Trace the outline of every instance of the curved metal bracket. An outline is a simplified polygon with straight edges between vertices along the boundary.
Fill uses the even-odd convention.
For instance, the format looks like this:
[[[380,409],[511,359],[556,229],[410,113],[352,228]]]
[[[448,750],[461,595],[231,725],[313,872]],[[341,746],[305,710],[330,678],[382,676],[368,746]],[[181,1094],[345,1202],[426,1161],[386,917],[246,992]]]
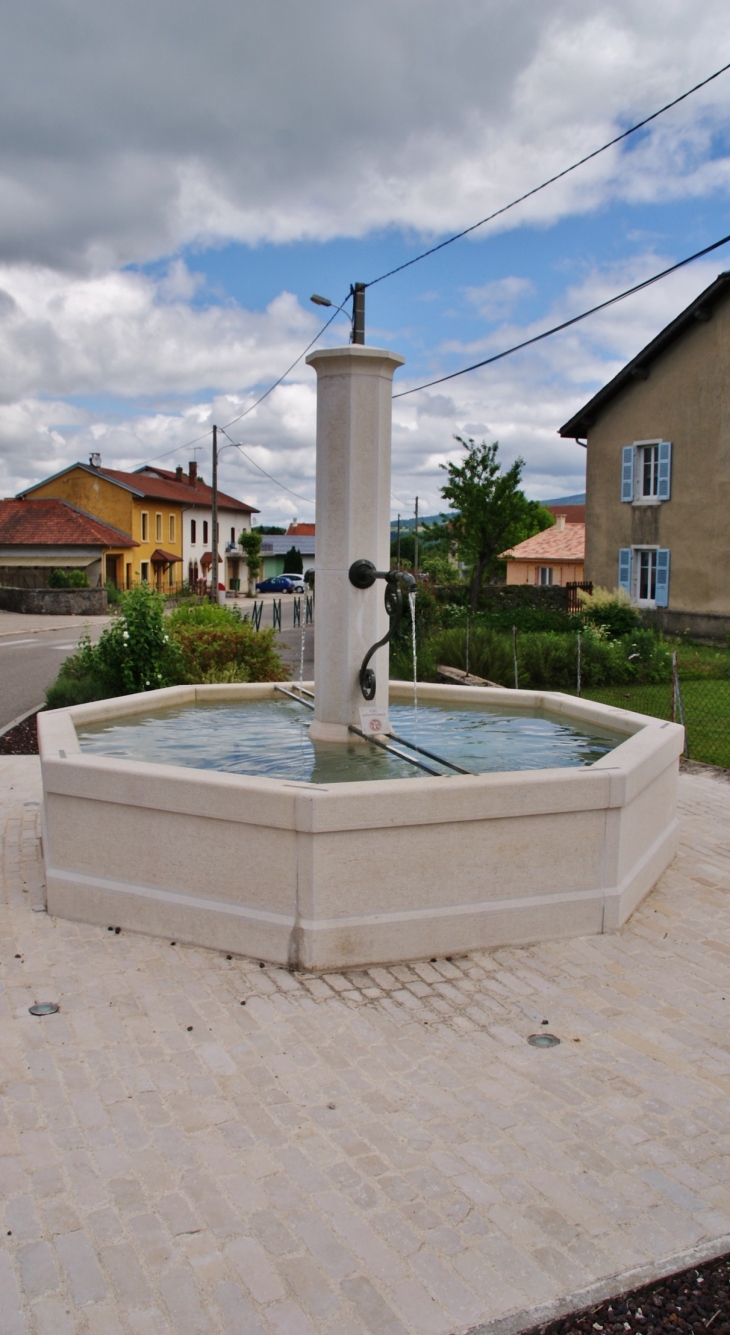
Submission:
[[[390,623],[388,633],[371,647],[364,659],[359,672],[359,681],[362,694],[366,701],[374,699],[376,692],[376,678],[374,670],[368,666],[370,661],[378,649],[389,643],[399,628],[403,611],[403,595],[400,587],[402,583],[409,593],[416,589],[416,579],[409,573],[395,570],[382,572],[377,570],[373,563],[366,559],[361,559],[352,563],[349,572],[350,582],[357,588],[366,589],[372,586],[378,578],[386,581],[384,600]]]

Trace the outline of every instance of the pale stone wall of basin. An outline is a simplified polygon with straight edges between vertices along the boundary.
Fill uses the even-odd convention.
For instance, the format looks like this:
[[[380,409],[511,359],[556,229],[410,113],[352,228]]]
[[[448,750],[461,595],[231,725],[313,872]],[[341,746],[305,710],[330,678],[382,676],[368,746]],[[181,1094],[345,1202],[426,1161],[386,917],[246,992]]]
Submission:
[[[307,970],[333,970],[360,964],[459,954],[472,949],[618,930],[675,855],[676,783],[684,730],[674,724],[554,693],[419,685],[419,697],[451,703],[493,703],[549,710],[626,734],[622,744],[590,767],[336,784],[324,786],[109,758],[81,752],[74,725],[199,700],[249,700],[274,694],[273,685],[179,687],[41,714],[38,719],[44,793],[43,834],[49,912],[68,919],[133,930]],[[412,697],[412,685],[391,682],[391,699]]]

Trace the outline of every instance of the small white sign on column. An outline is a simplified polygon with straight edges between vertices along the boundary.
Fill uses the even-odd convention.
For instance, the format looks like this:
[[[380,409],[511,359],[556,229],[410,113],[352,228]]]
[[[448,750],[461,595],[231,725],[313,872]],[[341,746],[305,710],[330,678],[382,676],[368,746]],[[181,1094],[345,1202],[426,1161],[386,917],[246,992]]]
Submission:
[[[366,735],[376,735],[391,732],[387,713],[375,707],[361,707],[359,710],[361,731]]]

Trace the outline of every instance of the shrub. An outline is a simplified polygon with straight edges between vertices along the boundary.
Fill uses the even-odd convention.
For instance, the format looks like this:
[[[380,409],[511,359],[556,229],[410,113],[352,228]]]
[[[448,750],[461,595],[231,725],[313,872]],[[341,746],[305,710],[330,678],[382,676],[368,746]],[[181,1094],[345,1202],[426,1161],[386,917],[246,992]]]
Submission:
[[[176,632],[179,627],[187,626],[240,625],[243,619],[237,606],[229,606],[212,602],[208,599],[192,598],[180,603],[167,620],[171,632]]]
[[[640,631],[617,640],[610,639],[605,632],[588,628],[581,633],[581,677],[583,687],[668,681],[671,676],[671,656],[662,642],[650,631]],[[527,689],[575,690],[577,682],[577,636],[550,632],[519,634],[517,640],[518,678],[520,687]],[[509,687],[514,685],[513,637],[491,627],[470,623],[469,644],[469,670],[476,675]],[[466,626],[445,629],[430,637],[419,649],[419,678],[434,679],[439,664],[465,669],[466,665]]]
[[[62,569],[58,568],[51,571],[48,581],[48,587],[57,589],[66,588],[85,588],[89,587],[89,581],[88,576],[84,570],[78,569]]]
[[[274,630],[269,629],[256,632],[248,621],[236,624],[181,624],[173,628],[174,642],[180,654],[183,682],[200,683],[210,680],[283,681],[289,676],[276,650]],[[246,674],[241,676],[209,677],[210,673],[221,673],[224,669]]]
[[[121,594],[121,616],[104,631],[95,646],[86,637],[75,654],[63,662],[58,678],[46,693],[47,708],[54,708],[176,684],[183,679],[179,652],[169,636],[164,619],[164,599],[145,584]]]
[[[122,597],[121,591],[119,589],[112,581],[107,581],[105,586],[107,594],[107,600],[109,605],[121,605]]]
[[[579,589],[578,596],[582,606],[582,619],[587,624],[592,624],[604,628],[612,639],[617,639],[636,630],[639,625],[639,617],[636,609],[631,606],[629,595],[622,589],[610,590],[595,585],[592,595]]]

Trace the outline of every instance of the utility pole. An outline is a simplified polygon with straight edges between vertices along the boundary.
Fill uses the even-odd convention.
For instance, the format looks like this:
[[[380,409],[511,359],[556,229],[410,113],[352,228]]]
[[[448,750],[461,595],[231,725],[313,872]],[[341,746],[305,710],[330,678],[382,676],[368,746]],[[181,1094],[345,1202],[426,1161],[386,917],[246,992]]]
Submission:
[[[353,300],[352,327],[351,340],[353,344],[365,345],[365,297],[366,283],[356,283],[350,287]]]
[[[217,426],[213,424],[212,455],[212,512],[211,535],[211,554],[212,558],[211,573],[211,601],[218,603],[219,599],[218,556],[218,485],[217,481],[218,461]]]
[[[419,538],[418,536],[419,528],[419,499],[416,495],[415,502],[415,532],[414,559],[414,577],[418,579]]]
[[[401,517],[399,512],[397,519],[397,556],[396,567],[400,572],[401,566]]]

